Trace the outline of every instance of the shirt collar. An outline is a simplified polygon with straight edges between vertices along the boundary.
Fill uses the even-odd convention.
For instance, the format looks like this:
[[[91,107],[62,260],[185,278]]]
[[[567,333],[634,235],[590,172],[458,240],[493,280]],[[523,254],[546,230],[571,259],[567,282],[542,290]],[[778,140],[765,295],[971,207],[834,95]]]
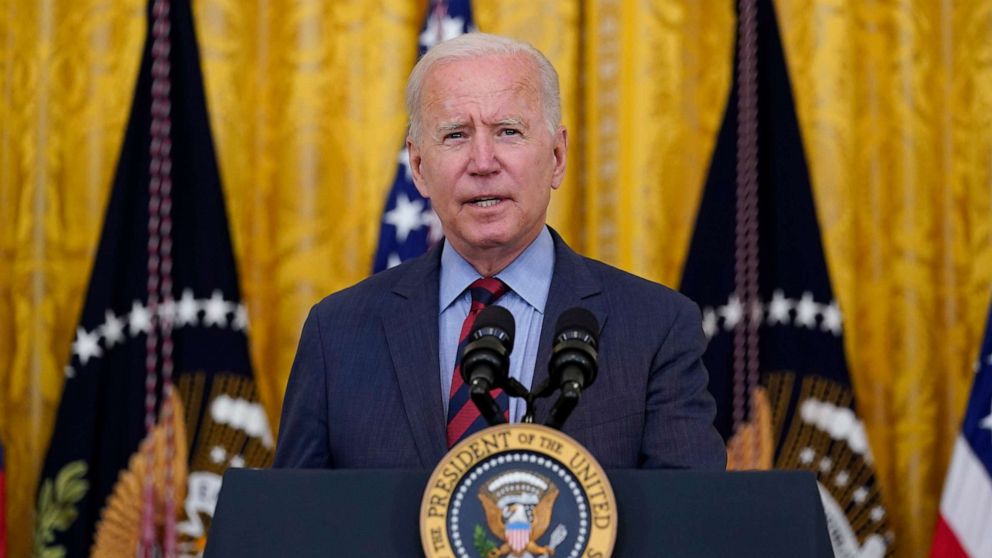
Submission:
[[[543,314],[549,293],[555,262],[554,242],[546,225],[533,242],[509,265],[495,276],[508,285],[511,290],[536,310]],[[439,299],[439,311],[444,311],[476,280],[482,277],[478,273],[449,243],[445,242],[442,248]]]

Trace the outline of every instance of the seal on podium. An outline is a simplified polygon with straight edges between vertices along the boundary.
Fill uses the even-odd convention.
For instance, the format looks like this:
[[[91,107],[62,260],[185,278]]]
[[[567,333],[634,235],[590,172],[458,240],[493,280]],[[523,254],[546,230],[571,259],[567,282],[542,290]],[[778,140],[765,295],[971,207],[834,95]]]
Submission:
[[[617,512],[613,491],[602,468],[590,453],[576,441],[558,430],[534,424],[505,424],[488,428],[468,437],[449,451],[435,469],[426,487],[421,506],[420,529],[423,549],[427,558],[535,558],[549,556],[576,558],[604,558],[611,555],[616,536]]]

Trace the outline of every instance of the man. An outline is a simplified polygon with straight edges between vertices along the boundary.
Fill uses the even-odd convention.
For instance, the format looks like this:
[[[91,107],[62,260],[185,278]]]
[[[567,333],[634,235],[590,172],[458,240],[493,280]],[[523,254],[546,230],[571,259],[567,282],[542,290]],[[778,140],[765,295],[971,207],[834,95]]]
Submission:
[[[707,375],[700,358],[705,346],[697,307],[672,290],[575,254],[545,223],[551,192],[560,186],[564,174],[568,142],[561,116],[557,74],[545,57],[528,45],[493,35],[467,34],[434,47],[415,65],[407,89],[410,167],[418,190],[431,201],[445,231],[445,241],[422,257],[376,275],[315,305],[306,321],[285,397],[276,461],[278,467],[434,467],[450,447],[483,424],[455,372],[457,346],[479,309],[488,302],[504,306],[515,316],[516,330],[510,373],[530,389],[546,380],[554,324],[563,311],[576,305],[593,311],[600,323],[599,376],[563,428],[608,468],[654,467],[724,469],[726,450],[712,423],[716,406],[706,390]],[[525,403],[514,398],[507,410],[511,422],[522,418]],[[543,424],[551,403],[544,399],[535,420]]]

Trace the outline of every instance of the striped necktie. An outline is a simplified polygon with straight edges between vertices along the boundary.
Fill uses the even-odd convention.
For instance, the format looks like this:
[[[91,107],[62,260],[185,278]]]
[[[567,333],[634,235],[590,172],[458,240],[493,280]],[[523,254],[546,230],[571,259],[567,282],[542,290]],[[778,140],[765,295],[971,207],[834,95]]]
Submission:
[[[464,321],[460,334],[448,405],[447,428],[447,441],[449,449],[469,435],[488,426],[486,421],[470,398],[469,386],[463,382],[460,371],[460,364],[463,350],[468,343],[468,338],[477,315],[486,307],[493,303],[510,289],[501,280],[494,278],[483,278],[475,281],[468,287],[472,298],[470,310]],[[490,391],[508,419],[508,397],[500,388]]]

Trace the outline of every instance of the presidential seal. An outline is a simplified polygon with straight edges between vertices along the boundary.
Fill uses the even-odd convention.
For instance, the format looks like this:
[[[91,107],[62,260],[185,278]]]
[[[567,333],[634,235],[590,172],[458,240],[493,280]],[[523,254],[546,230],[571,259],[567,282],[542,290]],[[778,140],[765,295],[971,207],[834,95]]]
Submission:
[[[589,452],[573,439],[557,430],[533,424],[511,424],[488,428],[462,441],[447,454],[435,469],[426,487],[421,506],[420,523],[422,545],[427,558],[534,558],[551,556],[573,558],[604,558],[611,555],[617,528],[616,504],[612,489],[602,469]]]

